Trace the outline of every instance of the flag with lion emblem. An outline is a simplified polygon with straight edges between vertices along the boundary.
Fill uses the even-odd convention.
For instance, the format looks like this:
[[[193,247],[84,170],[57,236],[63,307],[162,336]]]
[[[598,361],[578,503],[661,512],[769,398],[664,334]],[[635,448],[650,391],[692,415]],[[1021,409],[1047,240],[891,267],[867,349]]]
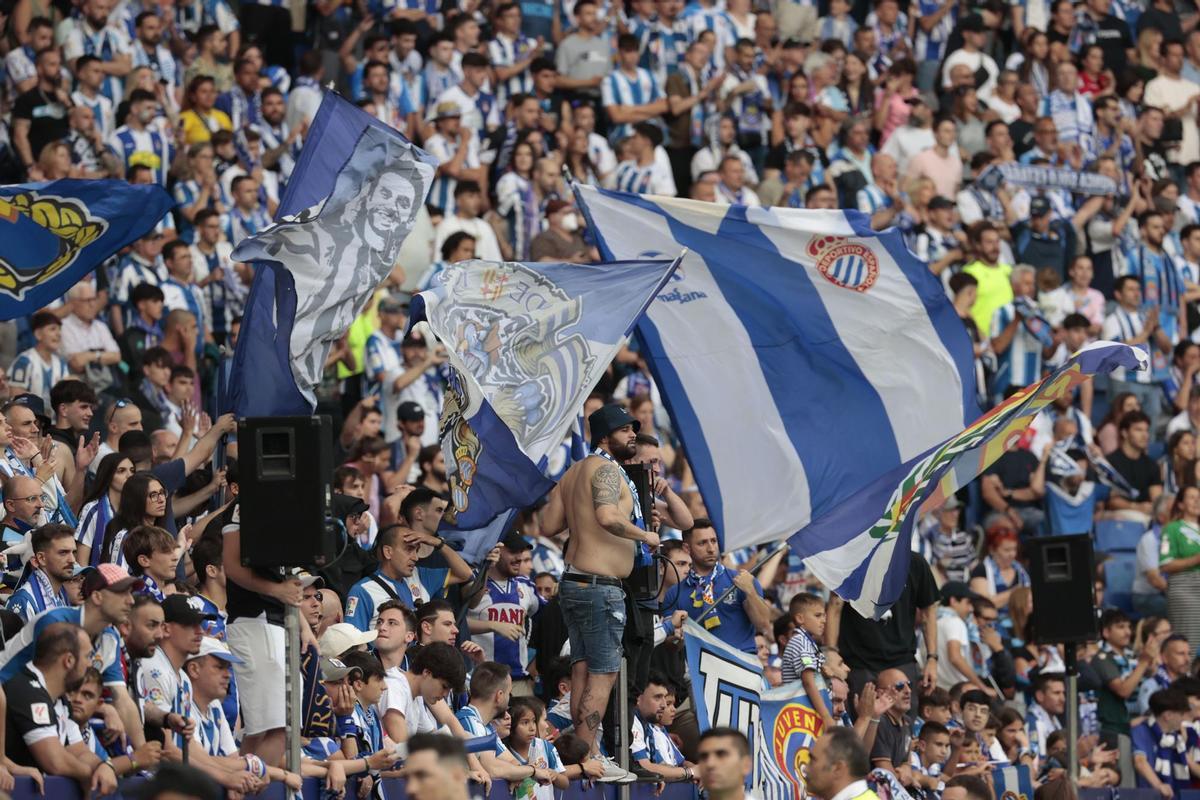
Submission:
[[[165,189],[155,185],[132,185],[120,180],[86,180],[66,179],[46,183],[0,186],[0,319],[9,320],[36,312],[65,294],[69,288],[122,248],[154,229],[173,204]]]
[[[484,528],[504,512],[533,505],[553,487],[545,473],[550,452],[562,444],[586,400],[649,303],[667,281],[678,262],[663,260],[618,262],[598,264],[488,262],[475,260],[457,263],[438,275],[433,286],[412,299],[411,325],[422,323],[447,350],[450,379],[438,429],[451,493],[444,526],[453,530],[468,531]]]

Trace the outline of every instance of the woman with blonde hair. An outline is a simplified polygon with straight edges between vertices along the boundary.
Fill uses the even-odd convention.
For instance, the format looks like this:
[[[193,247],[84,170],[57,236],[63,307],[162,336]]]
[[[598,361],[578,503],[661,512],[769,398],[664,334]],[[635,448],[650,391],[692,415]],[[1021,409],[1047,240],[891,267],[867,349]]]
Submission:
[[[70,148],[64,140],[48,143],[42,150],[34,168],[30,170],[30,177],[36,180],[50,181],[73,177],[82,177],[72,163]]]

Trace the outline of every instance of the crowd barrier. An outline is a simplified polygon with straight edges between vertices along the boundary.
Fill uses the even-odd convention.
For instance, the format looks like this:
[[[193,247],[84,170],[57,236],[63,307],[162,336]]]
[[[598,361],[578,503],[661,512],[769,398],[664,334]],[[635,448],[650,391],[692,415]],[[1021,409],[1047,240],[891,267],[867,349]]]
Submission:
[[[69,778],[48,777],[45,781],[45,796],[38,794],[36,786],[30,778],[18,778],[12,796],[13,800],[89,800],[80,791],[78,784]],[[613,784],[592,784],[585,786],[582,782],[574,781],[567,790],[555,791],[556,800],[617,800],[617,787]],[[667,784],[665,791],[657,800],[696,800],[698,794],[693,784]],[[383,782],[383,796],[385,800],[401,800],[406,797],[403,779],[388,779]],[[261,800],[287,800],[287,793],[282,783],[273,783],[264,791],[251,797]],[[654,800],[654,784],[640,783],[631,786],[630,800]],[[320,782],[313,777],[304,781],[303,794],[304,800],[321,800]],[[487,800],[511,800],[511,795],[505,782],[496,782]],[[139,779],[122,781],[117,794],[112,796],[119,800],[133,794],[132,790],[143,782]],[[348,785],[347,800],[353,800],[355,796]],[[1107,797],[1095,797],[1087,800],[1115,800]],[[1131,800],[1156,800],[1152,797],[1144,798],[1138,797]],[[1196,797],[1185,800],[1200,800],[1200,793]],[[1123,792],[1121,800],[1130,800]]]

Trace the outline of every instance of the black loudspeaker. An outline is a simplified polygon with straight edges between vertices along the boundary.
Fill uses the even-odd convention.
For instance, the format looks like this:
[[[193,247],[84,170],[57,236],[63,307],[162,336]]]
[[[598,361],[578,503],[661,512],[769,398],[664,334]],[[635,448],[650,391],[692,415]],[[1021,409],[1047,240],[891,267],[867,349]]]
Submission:
[[[304,567],[318,570],[333,561],[337,552],[337,542],[332,521],[333,426],[329,416],[307,417],[260,417],[242,419],[238,425],[239,487],[242,564],[254,567]]]
[[[1091,537],[1086,535],[1068,535],[1028,539],[1026,545],[1031,563],[1030,575],[1033,598],[1032,618],[1036,640],[1040,643],[1081,642],[1096,640],[1098,634],[1098,623],[1094,600],[1095,565]]]

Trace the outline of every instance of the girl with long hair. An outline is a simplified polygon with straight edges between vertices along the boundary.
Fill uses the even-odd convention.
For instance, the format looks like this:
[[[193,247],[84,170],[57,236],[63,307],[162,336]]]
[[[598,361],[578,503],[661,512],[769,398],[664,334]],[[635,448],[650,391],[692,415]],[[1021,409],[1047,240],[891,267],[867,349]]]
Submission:
[[[76,532],[76,562],[81,565],[97,566],[101,561],[100,556],[101,550],[94,545],[98,531],[102,541],[108,525],[119,507],[123,488],[135,471],[132,460],[118,451],[104,456],[98,466],[95,480],[89,492],[85,495]]]
[[[121,492],[117,513],[105,528],[100,561],[126,567],[123,551],[123,542],[128,531],[140,525],[163,527],[166,510],[167,493],[161,482],[151,472],[136,472],[126,480]]]

